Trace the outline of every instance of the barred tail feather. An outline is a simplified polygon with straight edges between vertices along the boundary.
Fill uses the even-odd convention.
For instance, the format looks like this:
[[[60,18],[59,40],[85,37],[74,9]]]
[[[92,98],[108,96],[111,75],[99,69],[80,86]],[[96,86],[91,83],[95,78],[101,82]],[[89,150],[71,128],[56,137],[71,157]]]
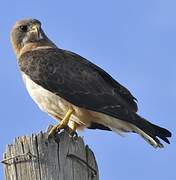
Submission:
[[[122,121],[118,119],[115,119],[115,121],[112,117],[112,121],[113,123],[109,123],[109,128],[113,131],[121,135],[124,135],[121,133],[126,132],[133,132],[138,134],[147,142],[155,148],[162,148],[164,147],[162,143],[160,142],[159,138],[166,142],[166,143],[170,144],[168,137],[171,137],[171,132],[166,129],[153,124],[136,114],[135,113],[132,119],[128,121]],[[111,119],[110,117],[109,119]],[[110,122],[110,120],[108,121]]]
[[[134,132],[138,133],[141,136],[150,144],[154,147],[157,148],[161,148],[165,147],[163,145],[158,138],[162,139],[164,141],[169,144],[170,144],[169,140],[167,138],[172,136],[171,132],[166,129],[153,124],[143,118],[138,115],[135,117],[137,117],[133,124],[133,126]]]

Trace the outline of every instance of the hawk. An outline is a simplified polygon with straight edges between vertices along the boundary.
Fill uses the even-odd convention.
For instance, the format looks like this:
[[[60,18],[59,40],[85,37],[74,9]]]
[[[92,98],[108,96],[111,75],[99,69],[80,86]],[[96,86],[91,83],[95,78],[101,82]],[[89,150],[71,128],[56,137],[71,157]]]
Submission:
[[[153,124],[137,114],[138,107],[137,106],[136,99],[130,92],[130,91],[120,84],[107,73],[104,70],[77,54],[57,47],[45,34],[41,27],[41,21],[34,19],[23,19],[15,23],[10,34],[11,41],[17,60],[22,77],[26,87],[29,93],[32,98],[40,108],[54,118],[60,121],[60,123],[52,128],[49,133],[51,135],[56,133],[60,129],[67,127],[74,133],[78,129],[90,128],[88,129],[98,129],[110,131],[114,131],[120,134],[126,132],[133,132],[138,134],[154,147],[163,147],[163,145],[160,141],[159,138],[167,143],[171,142],[166,138],[171,137],[171,133],[166,129]]]

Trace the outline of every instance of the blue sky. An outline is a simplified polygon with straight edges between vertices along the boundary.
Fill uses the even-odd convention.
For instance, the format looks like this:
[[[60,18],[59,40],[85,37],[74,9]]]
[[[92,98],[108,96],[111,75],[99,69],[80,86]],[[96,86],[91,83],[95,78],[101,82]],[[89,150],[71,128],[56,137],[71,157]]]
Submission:
[[[94,0],[84,1],[80,0],[70,1],[66,0],[62,1],[57,0],[49,1],[33,0],[25,2],[21,0],[15,1],[6,0],[1,2],[0,13],[0,91],[0,114],[1,118],[0,135],[1,139],[0,154],[1,159],[6,145],[12,142],[15,137],[30,134],[41,130],[45,130],[48,124],[57,123],[44,113],[40,111],[31,99],[23,85],[9,39],[9,33],[14,22],[19,19],[29,17],[38,19],[43,23],[43,28],[47,34],[59,47],[73,51],[87,58],[103,68],[122,84],[129,88],[138,100],[139,113],[146,118],[155,123],[171,130],[173,134],[171,141],[171,145],[166,145],[165,149],[159,150],[154,149],[135,134],[129,134],[122,138],[114,133],[87,130],[83,133],[84,139],[94,152],[98,162],[101,180],[133,179],[138,180],[158,179],[163,180],[176,178],[175,170],[176,158],[175,154],[176,142],[175,138],[176,128],[175,114],[176,100],[176,13],[175,9],[176,5],[176,0],[171,0],[167,1],[163,0],[126,0],[122,1],[116,0],[110,0],[106,1]],[[0,179],[3,179],[2,165],[0,168]]]

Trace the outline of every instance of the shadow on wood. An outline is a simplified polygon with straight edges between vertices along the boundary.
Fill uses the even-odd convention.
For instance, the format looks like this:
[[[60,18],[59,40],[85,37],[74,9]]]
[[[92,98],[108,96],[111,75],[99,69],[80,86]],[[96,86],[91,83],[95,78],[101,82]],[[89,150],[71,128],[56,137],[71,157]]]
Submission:
[[[99,178],[98,169],[96,161],[93,153],[84,143],[82,138],[78,137],[72,138],[65,132],[59,133],[55,139],[48,139],[48,134],[42,132],[36,135],[34,133],[31,137],[27,136],[20,137],[16,138],[14,144],[8,146],[4,155],[4,160],[1,162],[4,163],[5,175],[6,180],[98,180]]]

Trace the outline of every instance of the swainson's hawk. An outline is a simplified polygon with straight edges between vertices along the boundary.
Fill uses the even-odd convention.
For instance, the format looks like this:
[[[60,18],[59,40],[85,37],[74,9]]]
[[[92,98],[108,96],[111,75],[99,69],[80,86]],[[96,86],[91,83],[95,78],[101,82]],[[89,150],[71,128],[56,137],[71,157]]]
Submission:
[[[93,129],[111,130],[121,134],[124,132],[135,132],[141,136],[155,148],[163,146],[159,140],[158,137],[169,144],[167,137],[171,137],[171,133],[168,130],[151,123],[137,114],[137,106],[135,97],[124,87],[120,84],[102,69],[79,55],[69,51],[58,48],[46,35],[42,29],[40,21],[33,19],[26,19],[16,22],[11,32],[11,41],[18,60],[18,64],[27,89],[30,95],[40,108],[56,119],[61,121],[59,125],[54,126],[54,127],[49,134],[55,133],[57,129],[61,129],[67,126],[74,131],[78,129],[88,128]]]

